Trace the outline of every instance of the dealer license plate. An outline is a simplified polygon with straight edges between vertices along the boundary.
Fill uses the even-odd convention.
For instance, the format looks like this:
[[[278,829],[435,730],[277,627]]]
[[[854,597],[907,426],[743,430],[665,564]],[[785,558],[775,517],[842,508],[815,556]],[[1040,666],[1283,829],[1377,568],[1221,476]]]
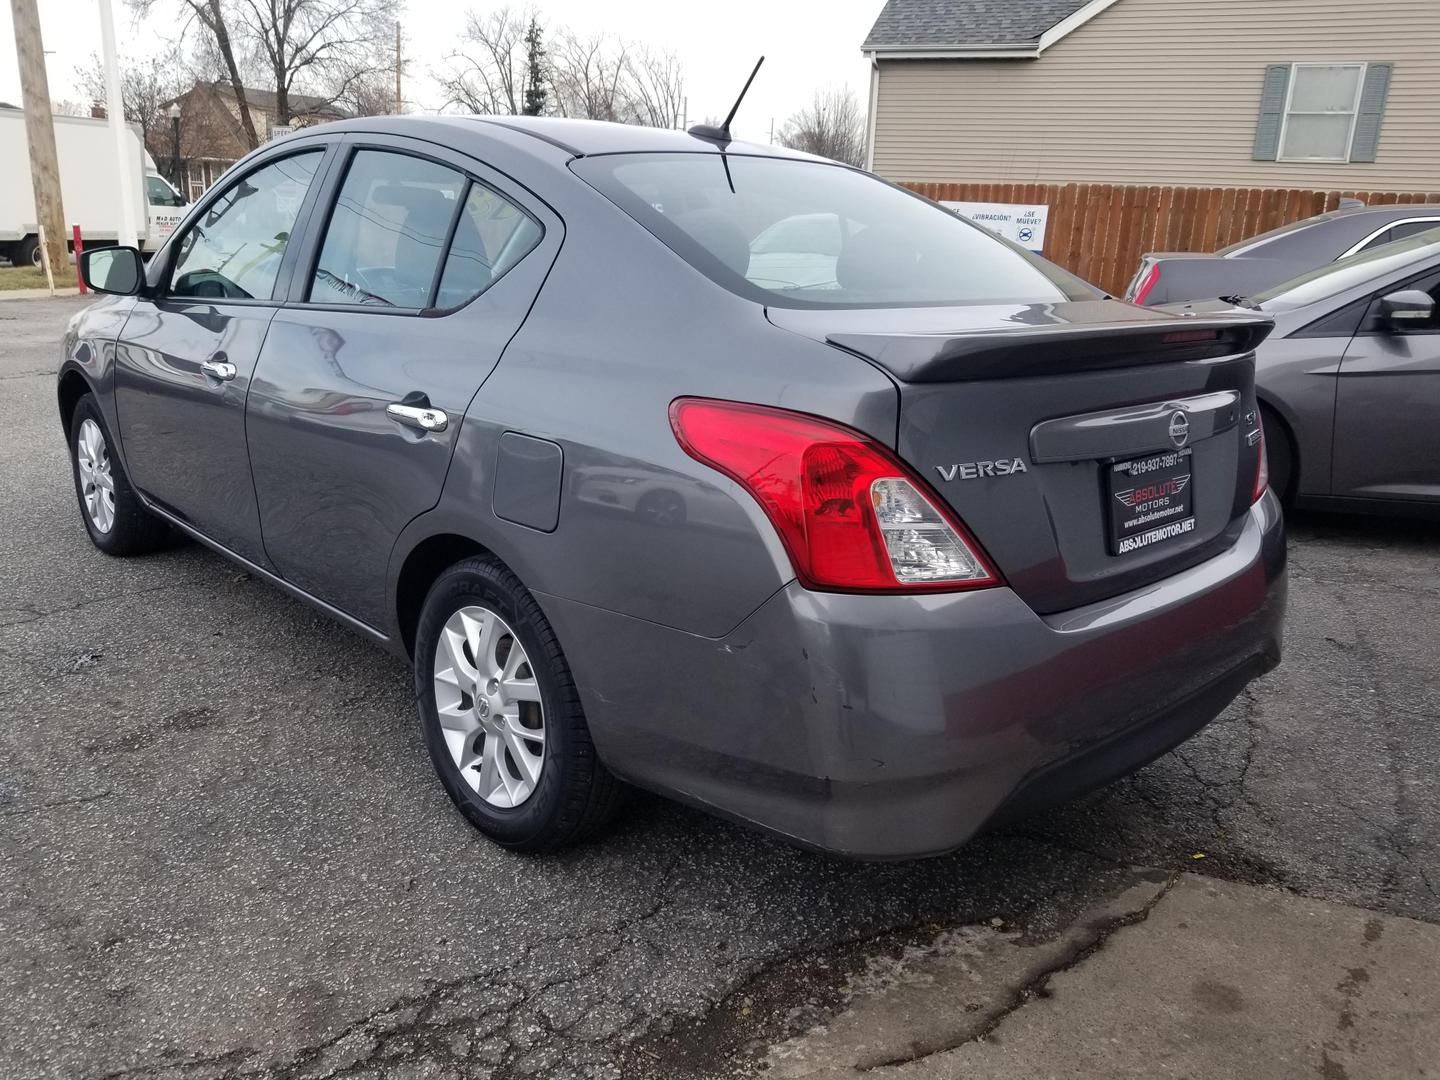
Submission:
[[[1124,555],[1192,533],[1195,527],[1193,512],[1192,450],[1186,449],[1115,463],[1108,468],[1107,497],[1111,555]]]

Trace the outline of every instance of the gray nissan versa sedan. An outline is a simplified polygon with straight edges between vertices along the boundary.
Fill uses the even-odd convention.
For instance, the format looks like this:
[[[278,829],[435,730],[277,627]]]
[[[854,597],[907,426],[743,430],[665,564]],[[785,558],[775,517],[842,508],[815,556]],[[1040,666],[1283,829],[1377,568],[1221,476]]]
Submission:
[[[1272,323],[1256,312],[1190,318],[1097,298],[1089,287],[929,202],[859,171],[789,151],[676,132],[563,120],[404,117],[338,122],[271,142],[246,158],[196,204],[148,269],[126,248],[86,252],[85,274],[110,296],[76,317],[65,340],[58,396],[84,522],[96,546],[117,556],[157,548],[173,529],[199,539],[413,663],[422,729],[442,783],[467,818],[502,845],[533,851],[581,838],[604,822],[629,781],[813,846],[865,857],[916,857],[957,847],[988,822],[1080,792],[1139,767],[1202,727],[1280,655],[1285,554],[1280,511],[1267,486],[1252,355]],[[752,262],[757,237],[821,235],[820,249]]]

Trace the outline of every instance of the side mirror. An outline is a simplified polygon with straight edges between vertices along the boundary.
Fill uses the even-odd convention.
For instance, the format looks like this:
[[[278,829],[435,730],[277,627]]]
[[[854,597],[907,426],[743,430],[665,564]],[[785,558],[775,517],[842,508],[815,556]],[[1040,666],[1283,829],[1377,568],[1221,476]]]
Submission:
[[[1417,289],[1406,289],[1387,295],[1379,301],[1379,311],[1382,318],[1393,328],[1399,330],[1416,328],[1433,320],[1435,313],[1435,300],[1427,293]]]
[[[139,292],[144,276],[144,267],[140,252],[137,248],[125,246],[113,246],[83,250],[80,263],[81,276],[88,288],[96,292],[123,295],[133,295]]]

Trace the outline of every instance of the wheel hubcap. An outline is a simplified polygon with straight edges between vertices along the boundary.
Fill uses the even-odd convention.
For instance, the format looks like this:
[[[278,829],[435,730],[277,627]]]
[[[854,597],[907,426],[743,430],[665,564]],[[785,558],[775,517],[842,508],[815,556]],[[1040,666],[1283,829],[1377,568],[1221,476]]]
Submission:
[[[463,780],[488,804],[502,808],[519,807],[533,794],[544,767],[546,731],[538,682],[523,646],[507,623],[487,607],[469,606],[457,610],[445,623],[434,661],[434,692],[440,723],[450,755]]]
[[[76,437],[76,456],[83,500],[91,525],[100,533],[108,533],[113,526],[115,518],[115,504],[114,483],[108,451],[103,434],[94,420],[86,418],[82,423]]]

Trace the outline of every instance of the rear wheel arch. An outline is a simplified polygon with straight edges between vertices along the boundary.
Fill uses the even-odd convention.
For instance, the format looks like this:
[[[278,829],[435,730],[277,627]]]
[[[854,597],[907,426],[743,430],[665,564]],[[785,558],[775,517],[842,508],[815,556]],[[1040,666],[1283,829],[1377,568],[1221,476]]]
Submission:
[[[504,564],[493,551],[468,536],[452,533],[438,533],[421,540],[407,553],[396,578],[395,589],[395,610],[398,627],[407,656],[413,658],[419,621],[425,601],[434,583],[446,570],[465,559],[480,556],[491,558]]]

